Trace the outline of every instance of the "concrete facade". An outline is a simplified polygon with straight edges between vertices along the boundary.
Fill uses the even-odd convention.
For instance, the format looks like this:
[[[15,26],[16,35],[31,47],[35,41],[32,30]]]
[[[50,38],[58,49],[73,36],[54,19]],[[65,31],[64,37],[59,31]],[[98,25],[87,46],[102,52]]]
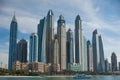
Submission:
[[[67,61],[66,56],[66,30],[64,17],[61,15],[60,14],[58,22],[56,23],[58,23],[57,26],[57,32],[59,45],[59,52],[60,56],[59,54],[60,58],[60,67],[61,65],[60,69],[62,70],[66,70],[67,68],[66,63],[67,65],[67,63],[66,59]]]

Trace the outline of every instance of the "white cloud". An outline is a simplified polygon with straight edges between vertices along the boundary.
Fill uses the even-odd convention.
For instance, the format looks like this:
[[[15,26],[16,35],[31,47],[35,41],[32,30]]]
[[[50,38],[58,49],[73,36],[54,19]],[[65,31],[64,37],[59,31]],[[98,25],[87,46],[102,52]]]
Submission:
[[[111,56],[112,52],[115,52],[117,56],[118,61],[120,61],[120,53],[119,55],[120,52],[119,47],[120,49],[119,44],[120,46],[119,40],[120,42],[120,38],[115,38],[109,37],[105,35],[102,35],[104,47],[105,52],[103,53],[105,53],[105,57],[107,57],[110,63],[111,61]]]
[[[24,33],[28,33],[37,32],[37,25],[39,21],[39,20],[34,18],[26,17],[19,16],[18,19],[18,23],[19,21],[18,26],[19,24],[18,28],[20,32]]]

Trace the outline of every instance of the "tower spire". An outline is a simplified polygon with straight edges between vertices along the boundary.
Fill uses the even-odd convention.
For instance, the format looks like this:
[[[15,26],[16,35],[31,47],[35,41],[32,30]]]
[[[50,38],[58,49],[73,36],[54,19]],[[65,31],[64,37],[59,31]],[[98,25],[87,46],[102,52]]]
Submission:
[[[13,22],[17,22],[16,15],[15,17],[15,12],[14,10],[14,15],[12,19]]]

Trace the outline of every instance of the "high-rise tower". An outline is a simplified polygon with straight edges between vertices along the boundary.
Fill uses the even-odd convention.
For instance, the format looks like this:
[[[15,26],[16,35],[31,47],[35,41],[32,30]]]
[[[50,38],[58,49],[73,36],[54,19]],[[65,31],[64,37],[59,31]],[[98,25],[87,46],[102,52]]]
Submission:
[[[8,68],[10,71],[12,68],[12,64],[15,60],[16,61],[17,56],[16,52],[17,42],[17,25],[18,27],[17,22],[15,15],[14,15],[11,22],[10,27],[10,36],[9,40],[10,38],[9,43],[9,55]]]
[[[117,71],[117,57],[115,53],[113,52],[111,56],[111,63],[112,71]]]
[[[101,72],[105,72],[105,66],[104,53],[103,44],[101,35],[99,35],[98,39],[99,37],[99,44],[100,56],[100,68]]]
[[[54,34],[54,15],[52,11],[53,10],[49,10],[47,16],[47,22],[46,35],[46,53],[47,59],[47,63],[52,63],[52,58],[53,50],[52,45],[53,47]]]
[[[73,37],[73,33],[71,29],[69,28],[67,32],[67,63],[74,63],[74,48]]]
[[[61,70],[65,70],[66,68],[66,61],[67,63],[66,58],[66,30],[64,17],[61,15],[60,14],[57,24],[57,32],[59,45],[60,61],[61,69]]]
[[[38,23],[38,30],[37,28],[38,32],[37,30],[38,38],[38,61],[41,62],[46,63],[46,25],[47,27],[46,23],[47,24],[45,16],[42,20],[41,18],[39,25]]]
[[[33,33],[32,33],[30,37],[30,47],[29,51],[30,49],[29,54],[29,62],[38,62],[38,38],[37,34]]]
[[[108,59],[105,59],[105,72],[109,72],[109,64]]]
[[[18,42],[17,47],[17,60],[19,60],[21,62],[27,62],[27,41],[23,39],[22,39]]]
[[[82,62],[82,54],[83,50],[82,52],[83,48],[82,49],[83,45],[83,41],[82,28],[82,21],[79,15],[77,15],[75,21],[75,62],[79,64],[80,65],[80,69],[79,67],[80,71],[82,67],[81,68]]]
[[[99,72],[100,70],[100,59],[99,46],[99,41],[98,36],[99,36],[97,32],[97,30],[96,28],[93,32],[92,42],[93,48],[93,62],[94,72]]]
[[[54,36],[56,36],[54,42],[54,47],[53,45],[54,50],[53,61],[53,71],[58,72],[60,71],[60,60],[59,62],[60,58],[59,49],[59,45],[57,37],[57,35]]]
[[[92,46],[89,40],[87,42],[87,60],[88,64],[87,62],[88,70],[89,71],[93,71],[93,55]]]
[[[104,56],[104,52],[102,40],[100,35],[98,35],[97,30],[96,28],[93,32],[92,42],[93,48],[93,62],[94,72],[105,72],[105,67]]]
[[[81,60],[82,58],[81,67],[81,71],[88,71],[87,64],[88,63],[87,60],[87,41],[84,35],[82,38],[82,53]]]

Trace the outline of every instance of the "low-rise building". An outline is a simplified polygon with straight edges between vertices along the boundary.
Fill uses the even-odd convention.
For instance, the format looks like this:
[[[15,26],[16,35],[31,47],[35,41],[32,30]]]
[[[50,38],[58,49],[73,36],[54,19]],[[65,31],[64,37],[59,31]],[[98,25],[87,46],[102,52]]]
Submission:
[[[41,62],[32,62],[30,63],[29,64],[29,71],[32,72],[45,72],[45,66],[44,68],[45,64]]]
[[[60,64],[53,64],[53,71],[56,72],[60,72]]]
[[[13,62],[12,67],[13,70],[28,70],[28,63],[21,63],[21,62],[17,60],[18,61]]]
[[[45,63],[40,62],[36,62],[26,63],[22,63],[19,61],[15,61],[14,63],[13,61],[12,69],[15,70],[27,70],[31,72],[45,72],[46,71],[45,68]],[[47,65],[48,67],[49,69],[49,65]],[[48,71],[48,70],[47,69],[47,71]]]
[[[12,70],[21,70],[21,62],[17,60],[18,61],[13,62],[12,65]]]
[[[68,70],[75,71],[79,71],[79,67],[80,69],[79,65],[80,67],[79,63],[68,63]]]
[[[45,67],[45,72],[50,72],[52,70],[52,66],[51,63],[47,63],[49,64],[45,64],[44,69]]]

